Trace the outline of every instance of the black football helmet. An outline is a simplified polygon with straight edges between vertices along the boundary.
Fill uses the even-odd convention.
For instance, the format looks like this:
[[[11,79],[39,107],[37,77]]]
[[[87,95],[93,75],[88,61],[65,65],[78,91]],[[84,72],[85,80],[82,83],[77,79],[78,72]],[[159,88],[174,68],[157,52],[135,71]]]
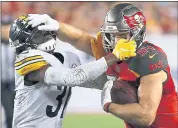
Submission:
[[[133,40],[134,39],[136,41],[137,45],[137,47],[141,45],[145,36],[146,28],[146,20],[141,10],[132,4],[128,3],[122,3],[113,7],[107,14],[105,18],[104,24],[102,26],[100,30],[102,32],[103,36],[103,46],[106,52],[112,52],[115,46],[115,36],[114,38],[115,33],[121,33],[119,34],[129,33]]]
[[[15,50],[17,54],[18,54],[28,49],[37,49],[49,52],[55,49],[55,43],[56,35],[54,32],[40,31],[39,31],[37,27],[32,28],[31,25],[28,25],[28,16],[21,16],[15,20],[11,25],[9,33],[9,41],[11,45]],[[55,41],[52,41],[53,40]]]

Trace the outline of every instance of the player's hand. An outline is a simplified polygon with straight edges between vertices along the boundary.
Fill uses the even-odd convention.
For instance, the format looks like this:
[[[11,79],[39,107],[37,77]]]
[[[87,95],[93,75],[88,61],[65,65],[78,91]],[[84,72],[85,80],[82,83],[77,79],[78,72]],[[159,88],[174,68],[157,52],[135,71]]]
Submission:
[[[58,21],[55,20],[50,17],[49,15],[45,14],[40,14],[42,15],[38,14],[28,14],[29,20],[28,24],[31,25],[33,26],[31,27],[34,27],[38,26],[38,28],[38,30],[47,31],[57,31],[59,29],[59,25]],[[44,25],[41,25],[39,24],[41,24],[44,23]],[[39,25],[40,25],[39,27],[38,25]]]
[[[101,32],[98,32],[97,35],[96,39],[91,39],[91,46],[93,54],[96,59],[99,59],[104,56],[104,50],[102,45],[102,41]]]
[[[135,41],[134,40],[128,41],[125,39],[120,39],[117,43],[113,51],[113,54],[120,60],[127,60],[128,58],[136,56],[136,46],[137,46]]]
[[[107,112],[108,112],[108,108],[111,102],[112,102],[111,97],[111,89],[113,85],[113,81],[111,79],[109,82],[108,80],[105,84],[101,93],[101,104],[103,109]]]

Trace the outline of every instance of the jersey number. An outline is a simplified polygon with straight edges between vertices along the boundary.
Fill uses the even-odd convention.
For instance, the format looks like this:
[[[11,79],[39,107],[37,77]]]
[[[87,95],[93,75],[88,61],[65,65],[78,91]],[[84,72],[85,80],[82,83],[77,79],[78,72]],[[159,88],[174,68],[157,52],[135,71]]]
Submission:
[[[58,102],[58,104],[56,110],[53,112],[52,110],[53,106],[47,105],[46,110],[46,114],[47,116],[52,118],[53,117],[57,116],[58,113],[61,107],[63,98],[65,96],[67,87],[64,87],[64,89],[62,93],[62,94],[57,96],[56,99]],[[57,87],[58,90],[60,90],[60,87]]]

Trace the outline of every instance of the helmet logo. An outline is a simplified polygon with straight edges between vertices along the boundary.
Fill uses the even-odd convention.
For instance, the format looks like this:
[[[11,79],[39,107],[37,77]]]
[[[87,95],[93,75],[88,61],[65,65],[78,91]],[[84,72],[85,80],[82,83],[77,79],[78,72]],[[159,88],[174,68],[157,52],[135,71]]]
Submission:
[[[28,17],[27,16],[23,16],[23,15],[18,18],[25,21],[29,20],[28,19]]]
[[[131,29],[134,29],[136,27],[140,29],[144,26],[146,25],[146,20],[142,13],[143,12],[138,12],[130,16],[123,16],[126,22]]]
[[[19,20],[24,24],[28,21],[28,17],[26,16],[21,16],[17,19]]]

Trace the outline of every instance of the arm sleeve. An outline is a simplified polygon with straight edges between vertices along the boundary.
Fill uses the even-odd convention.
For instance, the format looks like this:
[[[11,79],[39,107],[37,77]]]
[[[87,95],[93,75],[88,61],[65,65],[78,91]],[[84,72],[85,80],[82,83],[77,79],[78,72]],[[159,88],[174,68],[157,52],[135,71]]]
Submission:
[[[102,90],[104,85],[107,81],[108,80],[106,75],[104,72],[104,74],[100,76],[94,80],[88,82],[80,85],[80,87],[90,88],[93,89],[97,89]]]
[[[81,65],[77,67],[72,69],[67,68],[60,66],[62,67],[50,67],[46,70],[44,80],[44,82],[51,85],[64,86],[71,86],[71,87],[83,85],[89,82],[93,81],[98,78],[104,73],[105,73],[108,67],[106,61],[103,56],[102,58],[96,61],[88,63],[88,64]]]

